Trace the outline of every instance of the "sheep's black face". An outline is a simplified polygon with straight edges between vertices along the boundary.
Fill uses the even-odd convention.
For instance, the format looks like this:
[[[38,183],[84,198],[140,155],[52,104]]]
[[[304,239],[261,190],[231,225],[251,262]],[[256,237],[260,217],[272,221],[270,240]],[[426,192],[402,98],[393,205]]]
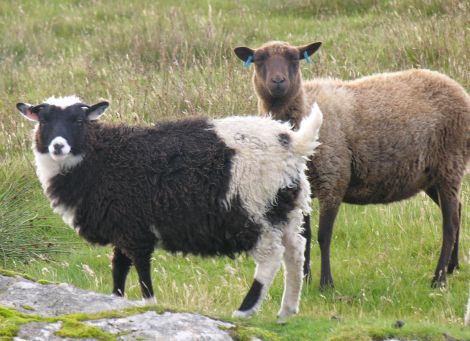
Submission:
[[[90,124],[90,120],[96,120],[105,110],[110,105],[106,102],[102,102],[91,107],[85,104],[77,103],[64,107],[48,104],[42,104],[35,106],[22,103],[17,104],[17,108],[29,119],[39,123],[36,128],[35,137],[35,147],[37,151],[42,154],[49,154],[52,159],[56,161],[65,161],[70,157],[82,155],[85,140],[86,132]]]
[[[84,133],[88,122],[85,110],[89,108],[79,104],[75,104],[64,109],[51,105],[45,105],[37,112],[39,123],[36,133],[36,148],[41,153],[49,153],[52,158],[56,160],[60,160],[66,158],[69,154],[74,155],[78,155],[82,153],[82,149]]]

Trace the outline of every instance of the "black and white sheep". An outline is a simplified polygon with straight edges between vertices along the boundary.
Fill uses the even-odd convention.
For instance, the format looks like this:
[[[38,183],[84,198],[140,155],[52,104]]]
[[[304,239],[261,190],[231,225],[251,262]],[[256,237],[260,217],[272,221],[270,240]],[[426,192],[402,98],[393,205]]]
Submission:
[[[326,117],[319,136],[322,143],[309,166],[309,176],[313,195],[319,199],[320,215],[318,236],[321,252],[321,287],[333,286],[329,255],[333,225],[341,203],[362,204],[387,203],[403,200],[423,190],[441,208],[443,219],[443,241],[440,256],[432,282],[433,287],[446,283],[446,271],[451,274],[458,265],[458,253],[461,207],[459,197],[461,185],[470,155],[470,97],[458,83],[446,76],[437,72],[415,69],[400,72],[379,74],[351,81],[332,79],[316,79],[303,82],[298,62],[309,57],[321,46],[319,42],[299,47],[283,42],[270,42],[256,49],[241,47],[235,49],[235,54],[244,61],[253,61],[255,65],[253,83],[258,99],[258,107],[261,114],[270,114],[276,119],[290,122],[297,127],[313,102],[317,102]],[[310,248],[307,241],[307,256]]]
[[[224,255],[231,256],[240,252],[247,252],[252,255],[257,265],[253,285],[234,316],[250,316],[256,312],[265,296],[283,260],[285,268],[285,288],[279,315],[282,319],[297,312],[302,282],[302,271],[304,240],[299,234],[304,214],[310,212],[310,189],[305,174],[306,158],[313,153],[323,116],[315,104],[311,115],[303,121],[298,132],[291,131],[290,125],[259,117],[232,117],[221,119],[196,118],[161,124],[154,127],[114,126],[98,123],[98,119],[108,107],[108,102],[102,102],[89,107],[74,96],[58,98],[53,97],[38,105],[18,103],[17,108],[29,119],[37,122],[33,144],[38,177],[55,211],[87,241],[102,245],[111,244],[115,247],[112,265],[113,293],[121,297],[124,293],[126,277],[132,263],[136,267],[144,299],[153,299],[153,294],[150,273],[150,257],[156,245],[171,252],[180,252],[208,256]]]

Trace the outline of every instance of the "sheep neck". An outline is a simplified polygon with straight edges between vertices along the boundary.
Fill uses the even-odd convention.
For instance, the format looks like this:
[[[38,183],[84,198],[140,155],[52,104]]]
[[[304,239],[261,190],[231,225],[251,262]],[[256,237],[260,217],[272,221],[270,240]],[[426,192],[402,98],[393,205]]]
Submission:
[[[268,95],[264,96],[258,93],[258,109],[260,114],[267,115],[271,115],[275,119],[283,121],[287,121],[291,123],[295,129],[298,129],[302,119],[307,113],[307,108],[305,96],[302,86],[301,85],[298,92],[295,96],[289,95],[282,98],[274,98]]]

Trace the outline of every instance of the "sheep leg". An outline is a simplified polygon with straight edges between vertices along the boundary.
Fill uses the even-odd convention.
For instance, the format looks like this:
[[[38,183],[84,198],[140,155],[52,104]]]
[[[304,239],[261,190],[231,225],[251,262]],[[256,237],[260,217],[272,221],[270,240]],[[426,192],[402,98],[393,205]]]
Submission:
[[[460,227],[459,225],[457,230],[455,242],[453,247],[452,252],[448,266],[447,271],[448,274],[452,274],[454,270],[459,268],[458,254],[459,248],[459,241]],[[428,196],[440,207],[438,191],[435,187],[430,187],[425,191]],[[461,219],[461,204],[459,201],[459,222]]]
[[[154,294],[151,280],[150,269],[150,260],[153,249],[148,250],[141,250],[136,254],[132,258],[133,262],[135,265],[138,274],[142,295],[145,302],[152,303],[156,303],[154,298]]]
[[[333,227],[339,208],[339,204],[335,206],[326,208],[321,206],[320,210],[320,215],[318,235],[318,241],[320,246],[321,256],[321,266],[320,289],[323,290],[334,287],[334,284],[331,272],[330,263],[330,247]]]
[[[456,236],[455,241],[450,259],[447,270],[448,274],[452,274],[455,269],[459,269],[459,259],[458,261],[459,243],[460,231],[461,213],[462,205],[459,201],[459,207],[458,212],[459,222],[457,226]]]
[[[302,251],[305,245],[305,239],[298,234],[292,233],[286,233],[283,238],[283,242],[285,249],[283,260],[284,266],[284,290],[281,308],[278,314],[279,320],[280,323],[284,323],[286,318],[297,313],[299,308],[301,290],[302,286],[302,264],[305,264],[303,259],[304,255]]]
[[[446,281],[446,266],[448,265],[451,254],[456,241],[457,233],[459,229],[459,202],[457,194],[454,192],[449,192],[445,190],[439,190],[439,195],[440,203],[443,219],[443,239],[440,257],[436,268],[434,277],[432,281],[432,287],[437,287],[445,285]]]
[[[306,215],[305,217],[304,215],[304,220],[303,229],[301,234],[305,239],[305,245],[304,258],[303,271],[304,279],[308,282],[312,281],[311,280],[310,260],[311,248],[311,240],[312,234],[311,230],[310,215]]]
[[[114,252],[112,263],[113,288],[112,294],[122,297],[124,295],[126,278],[133,262],[125,255],[122,252],[119,248],[115,247]]]
[[[425,193],[440,207],[438,191],[437,190],[435,187],[431,187],[427,189],[426,188]]]
[[[233,312],[232,317],[246,318],[251,316],[257,312],[269,289],[275,276],[279,269],[284,251],[279,233],[280,231],[270,227],[271,231],[262,235],[255,249],[252,253],[254,259],[256,263],[255,277],[252,285],[248,293],[245,297],[239,309]]]

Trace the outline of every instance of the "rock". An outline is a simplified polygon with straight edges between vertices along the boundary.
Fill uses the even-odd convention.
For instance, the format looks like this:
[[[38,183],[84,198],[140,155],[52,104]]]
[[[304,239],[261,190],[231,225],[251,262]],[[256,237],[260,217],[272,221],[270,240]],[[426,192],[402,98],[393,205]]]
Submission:
[[[145,313],[122,318],[108,319],[89,321],[88,323],[110,333],[115,334],[125,332],[129,333],[117,339],[120,340],[134,340],[140,338],[155,340],[172,340],[176,341],[195,340],[221,340],[233,340],[226,331],[220,329],[220,327],[227,328],[234,327],[231,324],[219,321],[216,321],[200,315],[187,313],[168,313],[158,314],[154,311],[150,311]]]
[[[136,306],[137,303],[122,298],[91,292],[76,288],[68,284],[53,284],[43,285],[23,278],[18,276],[14,277],[7,277],[0,274],[0,305],[10,307],[25,313],[32,313],[42,316],[56,316],[76,312],[93,313],[103,311],[116,310]]]
[[[142,303],[79,289],[67,284],[53,284],[43,285],[18,276],[10,277],[0,275],[0,305],[13,308],[23,313],[45,317],[58,316],[71,313],[91,313],[121,309],[140,305]],[[83,323],[96,327],[110,334],[115,334],[118,340],[193,340],[218,341],[233,340],[227,329],[234,328],[233,324],[216,320],[196,314],[167,312],[160,314],[153,311],[148,311],[143,313],[125,317],[83,321]],[[52,340],[77,340],[73,338],[63,338],[54,334],[63,326],[61,321],[51,323],[45,322],[32,322],[21,325],[19,332],[14,341],[31,340],[35,341]],[[95,340],[93,338],[79,340]]]
[[[25,340],[32,341],[42,341],[44,340],[55,341],[74,340],[70,338],[64,339],[53,334],[61,328],[62,322],[51,323],[37,322],[33,322],[23,325],[20,330],[17,337],[14,338],[14,341],[21,341]],[[76,340],[86,341],[95,340],[93,339],[78,339]]]

